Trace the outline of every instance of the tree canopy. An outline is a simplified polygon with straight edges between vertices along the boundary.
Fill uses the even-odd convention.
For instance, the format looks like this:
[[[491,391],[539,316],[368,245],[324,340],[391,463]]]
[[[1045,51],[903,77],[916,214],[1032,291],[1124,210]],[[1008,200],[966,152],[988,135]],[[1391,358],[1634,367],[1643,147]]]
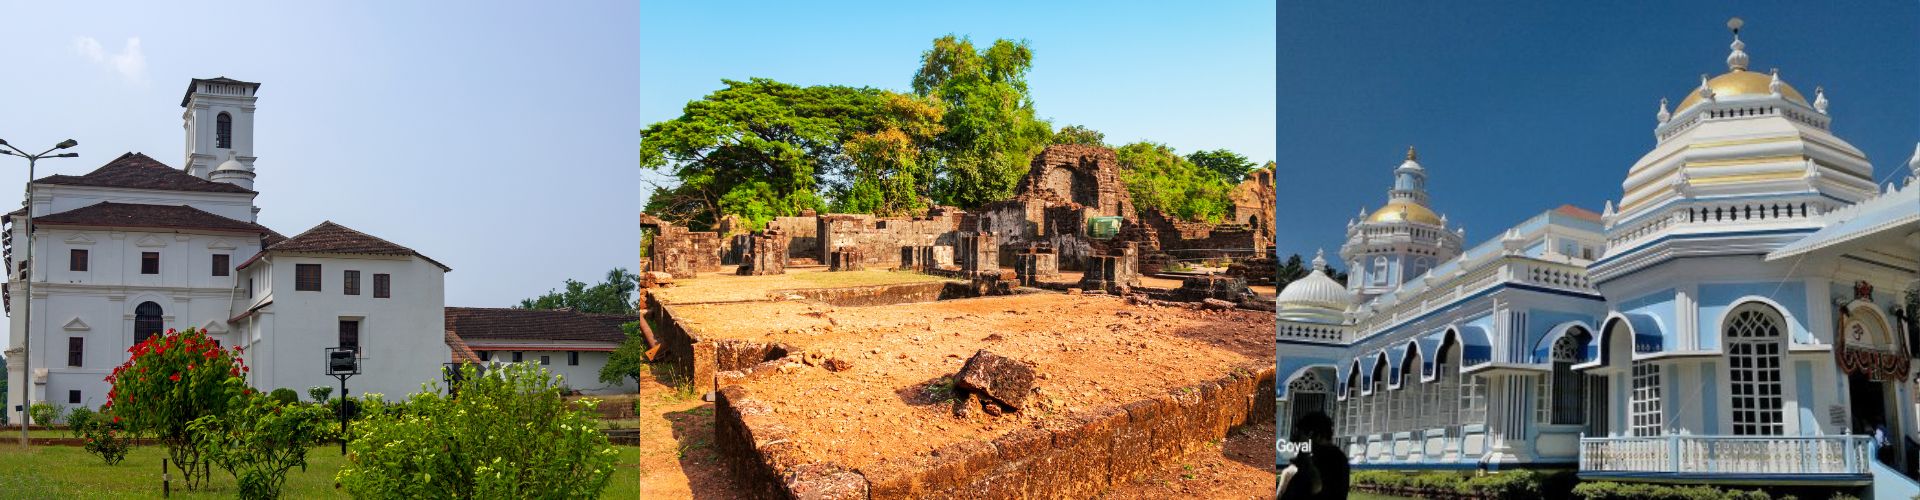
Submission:
[[[1162,144],[1147,142],[1137,142],[1120,147],[1115,151],[1122,168],[1121,176],[1137,209],[1142,210],[1157,209],[1167,214],[1183,219],[1216,222],[1224,220],[1230,213],[1233,206],[1230,196],[1232,187],[1220,173],[1199,166]]]
[[[1000,39],[981,48],[965,37],[949,35],[932,40],[905,92],[834,85],[802,86],[761,78],[722,81],[724,87],[686,105],[679,117],[649,125],[641,131],[640,167],[668,174],[677,182],[655,186],[644,211],[695,230],[709,230],[726,215],[738,216],[749,229],[758,229],[775,217],[796,215],[808,210],[893,216],[918,214],[935,204],[972,208],[1011,197],[1035,154],[1049,144],[1107,145],[1103,133],[1079,124],[1054,130],[1049,122],[1037,117],[1027,81],[1035,56],[1028,42]],[[1164,145],[1140,142],[1121,154],[1137,205],[1183,218],[1219,222],[1231,210],[1227,192],[1255,166],[1246,157],[1224,149],[1177,155]]]
[[[935,40],[932,48],[922,54],[922,65],[911,81],[914,94],[938,98],[949,105],[943,123],[946,129],[934,139],[934,148],[939,154],[940,169],[932,198],[943,204],[972,207],[1011,197],[1032,156],[1040,151],[1053,136],[1050,124],[1036,117],[1025,77],[1032,66],[1033,53],[1026,41],[997,40],[984,50],[977,50],[970,39],[948,35]]]
[[[622,268],[614,268],[607,273],[604,282],[591,285],[571,279],[565,281],[563,290],[554,290],[535,298],[523,299],[517,307],[524,309],[543,309],[547,310],[567,308],[583,313],[631,315],[636,309],[633,294],[638,288],[638,276]]]
[[[851,171],[843,146],[858,134],[879,132],[879,117],[887,109],[888,94],[879,90],[838,86],[802,87],[758,78],[743,82],[724,79],[725,88],[687,105],[679,118],[650,125],[641,134],[640,167],[666,171],[679,180],[679,185],[657,187],[645,208],[648,213],[696,228],[708,228],[724,214],[736,214],[757,226],[774,217],[827,208],[821,195],[823,176],[832,171]]]
[[[1198,166],[1220,174],[1229,183],[1236,184],[1244,180],[1248,172],[1254,169],[1255,164],[1246,157],[1226,149],[1219,149],[1210,151],[1197,151],[1188,155],[1187,159]]]
[[[1109,147],[1105,142],[1105,135],[1099,131],[1078,125],[1067,125],[1056,131],[1049,144],[1087,145],[1105,147]]]

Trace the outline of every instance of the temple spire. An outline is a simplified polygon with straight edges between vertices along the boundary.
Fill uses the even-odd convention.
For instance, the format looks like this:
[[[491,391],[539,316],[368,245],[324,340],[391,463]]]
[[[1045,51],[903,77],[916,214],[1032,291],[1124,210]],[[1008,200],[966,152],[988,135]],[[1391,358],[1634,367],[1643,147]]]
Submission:
[[[1406,155],[1406,160],[1411,161],[1417,161],[1417,152],[1414,146],[1410,145],[1409,144]]]
[[[1324,249],[1318,249],[1312,262],[1312,268],[1317,271],[1326,271],[1327,267],[1327,262],[1324,256]]]
[[[1739,18],[1735,17],[1728,21],[1727,25],[1733,33],[1733,40],[1730,46],[1731,52],[1727,59],[1727,63],[1731,71],[1745,71],[1748,67],[1749,57],[1744,51],[1745,43],[1737,36],[1744,22]]]

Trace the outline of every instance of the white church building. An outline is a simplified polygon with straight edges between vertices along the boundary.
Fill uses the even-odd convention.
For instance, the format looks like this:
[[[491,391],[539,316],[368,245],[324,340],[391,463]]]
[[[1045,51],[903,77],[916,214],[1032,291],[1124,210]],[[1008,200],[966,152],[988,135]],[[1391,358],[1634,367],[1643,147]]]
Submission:
[[[1350,271],[1346,284],[1328,277],[1323,254],[1310,274],[1279,293],[1277,392],[1281,436],[1295,419],[1317,410],[1334,417],[1338,439],[1356,468],[1411,470],[1431,469],[1576,468],[1582,478],[1687,483],[1873,485],[1877,494],[1910,498],[1920,490],[1911,480],[1920,450],[1920,408],[1910,342],[1920,335],[1914,304],[1920,291],[1920,150],[1881,187],[1865,154],[1831,131],[1828,95],[1816,87],[1810,100],[1776,72],[1754,71],[1736,30],[1724,73],[1698,80],[1672,107],[1660,100],[1650,150],[1623,171],[1620,189],[1599,214],[1569,206],[1541,213],[1475,246],[1462,246],[1463,234],[1434,211],[1425,188],[1427,170],[1411,151],[1396,169],[1386,205],[1351,221],[1338,257]],[[1875,444],[1875,429],[1885,429],[1887,447]]]
[[[31,401],[98,408],[110,389],[104,378],[127,359],[128,348],[146,337],[170,329],[201,328],[226,346],[244,346],[251,385],[260,390],[338,385],[324,370],[324,349],[338,346],[357,347],[363,372],[347,383],[355,394],[377,392],[396,397],[418,391],[423,383],[437,381],[451,354],[444,337],[443,276],[450,268],[410,248],[327,221],[288,238],[257,223],[254,135],[257,83],[218,78],[192,80],[182,101],[186,151],[179,170],[140,153],[127,153],[84,175],[51,175],[32,181],[27,207],[8,215],[4,235],[7,282],[4,303],[11,322],[6,350],[10,419],[18,423],[22,391],[31,391]],[[26,242],[34,244],[28,261]]]

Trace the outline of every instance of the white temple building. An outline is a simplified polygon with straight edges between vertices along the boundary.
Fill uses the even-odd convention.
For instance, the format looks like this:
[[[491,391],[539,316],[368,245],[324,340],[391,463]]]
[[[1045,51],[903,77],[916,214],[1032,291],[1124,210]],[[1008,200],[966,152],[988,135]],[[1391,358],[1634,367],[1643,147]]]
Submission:
[[[354,395],[376,392],[396,397],[418,391],[423,383],[437,381],[451,353],[444,334],[443,276],[450,268],[412,249],[328,221],[289,238],[258,224],[253,125],[259,84],[223,78],[192,80],[182,101],[186,152],[180,170],[139,153],[127,153],[84,175],[52,175],[33,180],[28,207],[8,215],[5,222],[6,310],[11,320],[6,352],[10,419],[19,423],[23,391],[31,391],[32,401],[67,407],[97,407],[106,402],[108,373],[126,361],[130,346],[166,329],[201,328],[226,346],[244,346],[250,385],[260,390],[338,385],[324,370],[324,349],[339,346],[358,348],[363,373],[347,382]],[[28,218],[33,220],[32,261],[27,260]]]
[[[1325,255],[1316,257],[1313,272],[1279,293],[1277,388],[1281,436],[1293,420],[1315,410],[1329,413],[1355,468],[1430,469],[1578,468],[1581,478],[1695,483],[1863,485],[1920,493],[1910,480],[1920,448],[1920,426],[1909,342],[1920,336],[1914,305],[1920,298],[1920,150],[1881,187],[1865,154],[1830,132],[1829,98],[1817,87],[1810,101],[1777,71],[1754,71],[1736,24],[1725,73],[1702,78],[1673,105],[1660,101],[1652,149],[1624,171],[1621,194],[1599,214],[1569,206],[1539,214],[1469,249],[1436,211],[1424,187],[1426,172],[1411,151],[1395,173],[1387,204],[1351,222],[1339,255],[1351,274],[1344,285],[1326,276]],[[1870,437],[1883,426],[1893,449],[1880,451]]]

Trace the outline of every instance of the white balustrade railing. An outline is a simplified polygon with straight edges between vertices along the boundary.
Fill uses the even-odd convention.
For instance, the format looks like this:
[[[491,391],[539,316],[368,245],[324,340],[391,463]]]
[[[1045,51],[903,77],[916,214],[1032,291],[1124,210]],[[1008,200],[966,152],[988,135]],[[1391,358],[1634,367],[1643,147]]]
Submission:
[[[1869,438],[1864,436],[1757,437],[1753,436],[1662,436],[1650,437],[1582,438],[1580,446],[1579,465],[1582,472],[1637,472],[1699,474],[1869,474]]]

